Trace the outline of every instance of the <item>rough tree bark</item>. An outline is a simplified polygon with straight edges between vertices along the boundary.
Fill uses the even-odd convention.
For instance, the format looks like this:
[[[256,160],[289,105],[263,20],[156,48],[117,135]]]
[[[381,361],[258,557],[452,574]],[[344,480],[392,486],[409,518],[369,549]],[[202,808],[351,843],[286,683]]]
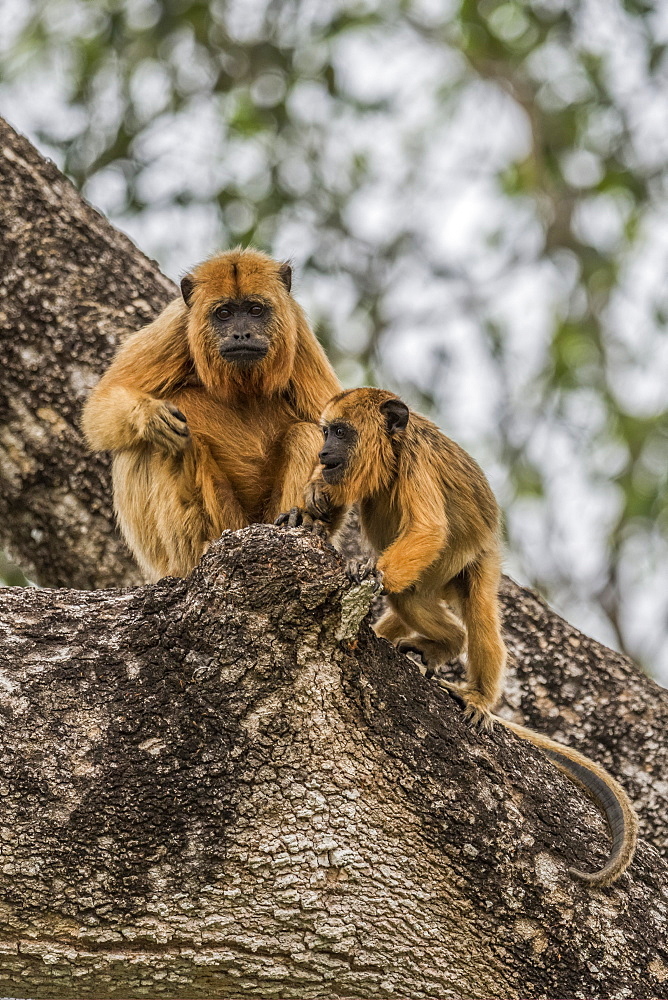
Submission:
[[[224,997],[667,998],[666,867],[666,694],[628,661],[574,631],[529,592],[505,583],[505,629],[515,664],[505,711],[605,762],[635,797],[646,838],[629,873],[611,889],[594,892],[571,881],[565,867],[603,861],[608,838],[595,810],[539,753],[502,731],[478,736],[466,728],[453,701],[359,622],[371,600],[368,588],[350,589],[330,548],[299,533],[258,526],[222,536],[190,579],[122,590],[0,590],[0,797],[0,993],[36,997]],[[112,527],[107,466],[85,454],[76,426],[81,399],[109,356],[117,331],[146,321],[171,295],[171,287],[126,239],[119,236],[27,142],[3,125],[0,176],[2,329],[7,361],[0,370],[2,529],[17,559],[45,585],[103,586],[136,582],[135,572]]]
[[[137,329],[153,318],[176,293],[176,289],[132,243],[82,200],[70,182],[0,118],[0,330],[2,334],[2,370],[0,382],[0,543],[31,578],[42,585],[87,588],[137,583],[142,579],[114,529],[107,460],[87,454],[78,428],[82,403],[110,360],[122,334]]]

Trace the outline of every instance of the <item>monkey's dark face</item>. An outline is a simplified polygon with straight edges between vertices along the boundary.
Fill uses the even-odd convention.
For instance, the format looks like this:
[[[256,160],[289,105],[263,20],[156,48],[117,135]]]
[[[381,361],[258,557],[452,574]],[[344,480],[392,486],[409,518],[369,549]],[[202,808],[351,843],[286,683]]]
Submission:
[[[323,424],[324,445],[319,454],[319,460],[322,465],[322,477],[326,483],[334,485],[342,481],[350,461],[351,455],[357,441],[357,431],[350,425],[341,421],[335,421]]]
[[[210,313],[210,321],[219,338],[219,349],[222,358],[242,368],[248,368],[260,361],[267,355],[270,344],[268,329],[272,311],[270,305],[256,297],[237,300],[224,300],[217,303]]]

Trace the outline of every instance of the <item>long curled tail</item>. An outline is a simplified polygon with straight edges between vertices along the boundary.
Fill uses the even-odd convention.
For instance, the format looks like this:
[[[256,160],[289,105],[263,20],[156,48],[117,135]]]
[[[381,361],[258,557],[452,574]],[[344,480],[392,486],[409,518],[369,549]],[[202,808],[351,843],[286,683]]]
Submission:
[[[584,872],[574,868],[568,868],[571,875],[592,885],[603,887],[611,884],[626,870],[632,859],[636,848],[638,824],[637,818],[628,796],[622,787],[607,771],[585,756],[530,729],[494,715],[494,720],[543,751],[556,766],[591,797],[605,815],[612,837],[611,855],[603,868],[596,872]]]

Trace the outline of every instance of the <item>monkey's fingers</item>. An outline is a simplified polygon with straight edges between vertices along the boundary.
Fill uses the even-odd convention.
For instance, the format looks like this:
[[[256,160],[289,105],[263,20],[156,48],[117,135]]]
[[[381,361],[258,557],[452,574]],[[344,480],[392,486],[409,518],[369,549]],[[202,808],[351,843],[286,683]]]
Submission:
[[[179,454],[187,447],[191,439],[190,432],[186,424],[164,410],[160,410],[154,417],[148,429],[147,437],[154,445],[170,454]]]
[[[275,526],[292,528],[301,527],[303,522],[303,516],[304,512],[298,507],[294,507],[289,510],[278,515],[274,522]]]
[[[169,403],[166,406],[167,410],[178,420],[184,423],[188,422],[187,421],[187,417],[174,405]]]
[[[164,427],[167,427],[169,433],[180,437],[187,438],[191,435],[187,424],[181,422],[181,418],[174,415],[168,416],[165,414],[160,414],[159,419],[164,426],[158,425],[158,433],[164,433]]]
[[[327,537],[329,533],[327,525],[322,521],[309,512],[304,510],[302,512],[302,520],[301,527],[318,537]]]
[[[303,511],[298,507],[292,507],[288,513],[287,523],[287,527],[292,528],[301,527],[303,520]]]
[[[177,407],[170,403],[162,401],[158,403],[149,426],[150,427],[149,436],[158,446],[172,453],[178,453],[186,447],[190,438],[190,433],[185,416]]]
[[[298,507],[293,507],[287,512],[281,513],[274,521],[275,525],[281,527],[295,528],[300,527],[318,536],[323,537],[327,534],[327,526],[321,521],[315,518],[307,511]]]

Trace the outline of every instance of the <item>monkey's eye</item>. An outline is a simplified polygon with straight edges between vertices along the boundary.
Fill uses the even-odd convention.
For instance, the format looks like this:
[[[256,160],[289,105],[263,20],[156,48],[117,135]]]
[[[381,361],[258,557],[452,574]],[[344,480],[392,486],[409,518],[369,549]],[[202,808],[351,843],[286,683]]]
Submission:
[[[232,314],[231,310],[226,306],[220,306],[215,310],[215,314],[218,319],[222,320],[226,320],[230,318]]]
[[[335,435],[339,438],[343,438],[345,435],[345,429],[342,427],[337,427],[335,430]]]
[[[256,304],[252,305],[249,310],[249,314],[256,317],[261,315],[264,311],[264,307],[260,304],[256,303]]]

